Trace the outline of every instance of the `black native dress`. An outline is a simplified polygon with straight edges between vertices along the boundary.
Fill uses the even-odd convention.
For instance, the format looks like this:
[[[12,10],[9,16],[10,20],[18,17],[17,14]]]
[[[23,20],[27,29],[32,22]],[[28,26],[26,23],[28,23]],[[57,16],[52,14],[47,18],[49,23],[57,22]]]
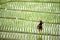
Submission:
[[[39,23],[38,28],[39,29],[43,30],[42,29],[42,23],[43,22]]]

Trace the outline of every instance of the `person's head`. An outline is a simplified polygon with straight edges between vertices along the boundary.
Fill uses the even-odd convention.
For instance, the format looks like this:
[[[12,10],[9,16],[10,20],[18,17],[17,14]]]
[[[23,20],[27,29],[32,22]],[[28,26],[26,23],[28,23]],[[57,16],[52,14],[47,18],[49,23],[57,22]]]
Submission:
[[[42,20],[40,20],[40,23],[42,23]]]

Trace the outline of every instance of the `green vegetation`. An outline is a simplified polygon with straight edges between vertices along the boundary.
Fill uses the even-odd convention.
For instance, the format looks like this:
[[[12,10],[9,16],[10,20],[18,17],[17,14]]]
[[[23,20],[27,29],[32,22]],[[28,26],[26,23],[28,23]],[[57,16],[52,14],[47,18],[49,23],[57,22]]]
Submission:
[[[59,33],[60,29],[59,30],[60,25],[59,27],[60,23],[59,25],[60,21],[60,11],[59,13],[60,9],[60,1],[58,0],[0,0],[0,39],[3,40],[60,40],[60,36],[52,36],[55,35],[60,35]],[[37,29],[37,25],[40,23],[37,21],[41,20],[42,19],[44,23],[43,24],[43,29],[41,33],[41,34],[45,34],[43,35],[36,35],[39,34],[38,30]],[[37,34],[28,34],[18,33],[4,32],[5,31],[13,31],[13,32],[15,31],[20,32],[24,32],[35,33]],[[46,34],[50,34],[51,35],[46,35]]]

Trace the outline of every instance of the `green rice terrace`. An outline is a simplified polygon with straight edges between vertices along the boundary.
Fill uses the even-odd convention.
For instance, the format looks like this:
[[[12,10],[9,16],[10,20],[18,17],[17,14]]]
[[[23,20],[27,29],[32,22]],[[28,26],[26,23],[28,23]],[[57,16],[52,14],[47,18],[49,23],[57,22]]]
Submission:
[[[0,0],[0,40],[60,40],[60,0]],[[40,34],[37,28],[38,23],[39,25],[39,20],[43,20],[43,25],[42,26],[43,28],[41,33]]]

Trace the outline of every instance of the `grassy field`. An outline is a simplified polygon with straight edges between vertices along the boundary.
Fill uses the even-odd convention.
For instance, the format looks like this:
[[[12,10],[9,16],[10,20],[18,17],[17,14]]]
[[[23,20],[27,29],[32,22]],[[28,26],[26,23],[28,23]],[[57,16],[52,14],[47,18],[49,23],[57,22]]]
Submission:
[[[60,2],[59,4],[60,1],[58,0],[9,0],[3,1],[5,0],[0,0],[0,39],[3,40],[60,40],[60,32],[59,34],[60,28]],[[44,23],[43,24],[43,29],[40,35],[40,33],[39,33],[37,29],[37,25],[39,24],[39,20],[41,20],[42,19]]]

